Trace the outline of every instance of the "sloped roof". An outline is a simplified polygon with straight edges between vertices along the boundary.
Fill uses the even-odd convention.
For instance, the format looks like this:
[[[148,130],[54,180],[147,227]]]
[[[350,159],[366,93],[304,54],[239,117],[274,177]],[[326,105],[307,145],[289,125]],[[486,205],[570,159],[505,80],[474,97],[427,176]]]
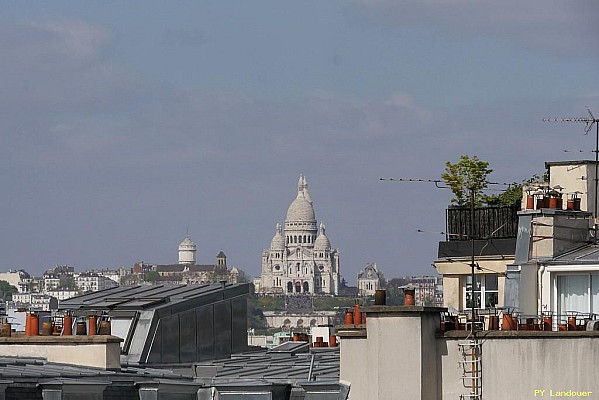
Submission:
[[[183,272],[183,271],[186,266],[185,264],[168,264],[166,265],[157,265],[156,267],[156,271],[159,272]]]
[[[132,286],[121,286],[82,295],[65,300],[60,303],[60,310],[95,310],[99,311],[120,310],[147,310],[170,306],[187,301],[195,301],[210,297],[215,293],[221,291],[231,292],[231,296],[248,292],[247,284],[228,284],[224,286],[219,284],[188,284],[186,285],[154,285]]]
[[[380,279],[380,274],[374,263],[368,263],[364,269],[364,271],[361,271],[358,275],[358,279]],[[370,277],[369,275],[370,272]]]
[[[552,260],[548,261],[549,263],[570,264],[599,264],[599,245],[595,244],[589,244],[584,246],[577,248],[569,252],[557,256]]]
[[[192,272],[213,272],[217,266],[209,264],[210,265],[189,265],[187,266],[189,271]]]
[[[293,384],[309,381],[309,374],[312,367],[312,379],[316,381],[339,381],[340,357],[339,347],[331,348],[309,348],[307,343],[299,342],[288,342],[269,350],[246,352],[232,355],[230,359],[199,363],[194,364],[193,371],[198,380],[206,384],[215,384],[236,381],[252,381],[259,380],[278,383],[288,383]]]

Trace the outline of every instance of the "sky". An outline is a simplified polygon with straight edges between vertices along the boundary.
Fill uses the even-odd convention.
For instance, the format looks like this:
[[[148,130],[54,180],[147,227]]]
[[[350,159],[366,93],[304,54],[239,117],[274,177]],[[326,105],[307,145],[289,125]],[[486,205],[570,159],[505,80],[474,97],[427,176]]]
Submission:
[[[136,262],[176,263],[178,245],[188,232],[197,245],[197,263],[211,264],[222,249],[230,263],[252,276],[259,275],[261,258],[296,194],[299,174],[306,176],[318,220],[326,224],[328,237],[341,254],[341,274],[351,284],[367,262],[376,262],[387,278],[431,273],[452,192],[428,184],[394,183],[379,178],[439,179],[446,161],[457,162],[461,155],[475,155],[490,163],[492,181],[518,182],[543,173],[545,161],[592,159],[595,137],[584,135],[584,125],[544,123],[542,118],[587,116],[586,105],[599,117],[599,3],[594,0],[466,1],[462,0],[236,1],[58,1],[46,2],[3,1],[0,9],[0,270],[23,269],[37,275],[61,263],[76,269],[130,267]]]

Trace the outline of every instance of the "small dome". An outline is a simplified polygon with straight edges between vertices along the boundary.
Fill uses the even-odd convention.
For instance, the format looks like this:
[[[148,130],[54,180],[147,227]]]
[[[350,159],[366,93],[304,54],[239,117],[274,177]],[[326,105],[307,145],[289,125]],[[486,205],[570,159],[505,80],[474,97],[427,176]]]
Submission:
[[[298,193],[296,199],[292,202],[287,211],[286,222],[295,221],[316,222],[315,214],[309,194],[307,190],[307,184],[305,178],[300,176],[300,179],[298,185]]]
[[[276,224],[276,232],[271,242],[270,248],[273,250],[283,250],[285,247],[285,240],[282,233],[282,229],[280,224]]]
[[[190,248],[190,247],[194,248],[196,247],[195,243],[191,240],[189,236],[186,236],[182,242],[179,245],[180,248]]]
[[[325,233],[325,227],[323,223],[321,223],[320,226],[320,232],[314,243],[314,250],[329,250],[331,249],[331,245],[329,240]]]

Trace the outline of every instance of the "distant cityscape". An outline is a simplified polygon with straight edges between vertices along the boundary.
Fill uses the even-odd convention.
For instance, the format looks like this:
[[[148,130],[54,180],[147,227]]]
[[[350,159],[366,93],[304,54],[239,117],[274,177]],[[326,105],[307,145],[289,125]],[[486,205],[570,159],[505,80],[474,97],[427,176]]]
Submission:
[[[443,306],[442,278],[434,276],[424,276],[393,278],[387,281],[375,261],[367,264],[357,275],[357,287],[348,286],[342,276],[339,250],[332,248],[323,223],[318,225],[306,177],[300,174],[297,195],[288,208],[284,225],[277,224],[269,248],[263,251],[261,275],[253,279],[254,292],[261,296],[300,295],[363,298],[372,297],[378,289],[387,289],[390,302],[400,304],[403,300],[401,286],[410,285],[415,289],[415,300],[417,305]],[[228,265],[226,255],[222,250],[217,254],[214,263],[198,264],[196,258],[197,246],[188,234],[178,245],[178,262],[171,264],[154,264],[141,261],[136,263],[130,268],[120,268],[92,269],[76,272],[74,266],[60,265],[46,271],[39,277],[33,276],[24,270],[11,270],[0,273],[0,280],[9,283],[4,289],[12,294],[8,308],[48,311],[58,308],[58,302],[83,294],[109,289],[118,286],[206,284],[224,282],[232,284],[247,282],[251,280],[241,268]]]
[[[191,284],[207,284],[225,281],[229,283],[244,283],[247,279],[244,272],[235,267],[224,270],[224,264],[219,272],[218,265],[198,265],[182,264],[160,265],[140,262],[130,268],[106,269],[93,269],[77,272],[73,266],[60,265],[48,270],[38,277],[33,276],[24,270],[10,270],[0,273],[0,281],[4,281],[8,284],[0,288],[7,307],[37,311],[49,311],[57,309],[59,302],[76,296],[108,289],[119,286]],[[358,287],[347,286],[342,278],[340,296],[346,297],[365,298],[374,296],[376,290],[387,289],[390,303],[394,301],[394,293],[399,293],[398,288],[405,285],[413,285],[416,291],[415,299],[417,305],[443,306],[443,289],[441,276],[410,276],[391,279],[387,281],[374,263],[370,263],[357,275]]]

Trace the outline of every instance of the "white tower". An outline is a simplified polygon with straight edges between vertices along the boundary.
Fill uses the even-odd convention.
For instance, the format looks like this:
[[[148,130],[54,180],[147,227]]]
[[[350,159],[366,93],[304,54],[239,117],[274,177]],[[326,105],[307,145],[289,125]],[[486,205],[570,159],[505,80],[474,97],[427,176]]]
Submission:
[[[196,246],[194,242],[190,238],[188,234],[180,244],[178,249],[179,255],[179,264],[188,264],[195,265],[196,261]]]

